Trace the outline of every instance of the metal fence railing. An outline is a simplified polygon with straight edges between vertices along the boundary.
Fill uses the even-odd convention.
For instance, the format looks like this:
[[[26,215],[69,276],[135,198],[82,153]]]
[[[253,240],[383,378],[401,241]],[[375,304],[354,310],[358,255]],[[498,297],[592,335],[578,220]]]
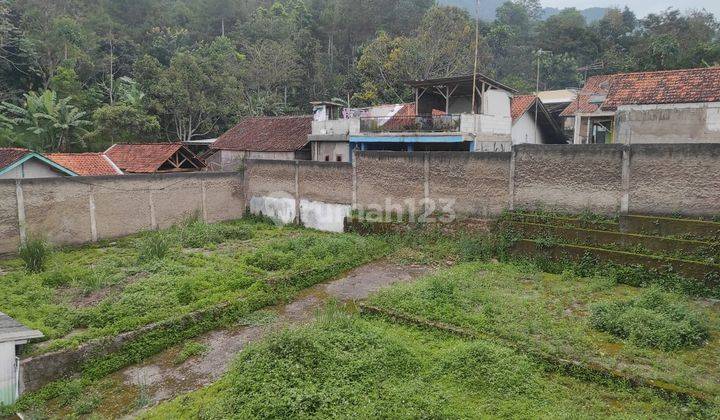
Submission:
[[[360,132],[373,132],[377,133],[382,132],[456,132],[460,131],[460,115],[448,114],[446,115],[422,115],[383,117],[364,117],[360,118]]]

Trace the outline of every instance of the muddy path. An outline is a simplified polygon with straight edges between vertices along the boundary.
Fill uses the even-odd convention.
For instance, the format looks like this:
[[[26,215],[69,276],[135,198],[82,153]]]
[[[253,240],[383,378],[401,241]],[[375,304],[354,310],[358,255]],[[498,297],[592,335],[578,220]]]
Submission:
[[[384,260],[380,260],[357,268],[334,280],[316,285],[304,291],[291,302],[264,310],[266,321],[250,325],[239,325],[209,332],[195,339],[207,351],[178,364],[178,356],[182,350],[182,346],[176,346],[150,358],[140,364],[130,366],[111,375],[103,381],[102,401],[94,412],[103,416],[115,418],[125,415],[130,416],[139,409],[150,406],[200,388],[214,382],[225,373],[238,352],[250,343],[261,339],[271,332],[289,326],[298,325],[313,321],[318,309],[331,299],[344,303],[362,300],[381,289],[395,283],[411,281],[429,272],[431,267],[419,265],[401,265]]]

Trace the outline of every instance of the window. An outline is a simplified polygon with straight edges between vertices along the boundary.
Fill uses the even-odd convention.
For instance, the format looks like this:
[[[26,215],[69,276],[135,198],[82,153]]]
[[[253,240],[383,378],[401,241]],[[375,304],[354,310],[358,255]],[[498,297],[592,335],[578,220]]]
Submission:
[[[338,162],[342,162],[342,155],[336,155],[336,161]]]
[[[330,157],[329,155],[325,155],[325,161],[329,161],[328,162],[330,161]]]

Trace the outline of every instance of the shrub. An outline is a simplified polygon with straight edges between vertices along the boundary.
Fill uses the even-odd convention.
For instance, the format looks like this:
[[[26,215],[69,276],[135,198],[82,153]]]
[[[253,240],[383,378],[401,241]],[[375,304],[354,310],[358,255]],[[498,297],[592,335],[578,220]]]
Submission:
[[[702,345],[709,337],[709,329],[707,317],[691,308],[688,304],[669,294],[663,292],[657,287],[653,287],[635,299],[622,302],[603,302],[591,306],[590,324],[597,330],[606,332],[629,341],[639,346],[657,348],[668,351],[686,347]]]
[[[19,247],[19,254],[24,263],[27,270],[36,273],[44,271],[48,258],[52,251],[50,244],[41,236],[32,236],[27,238],[25,242]]]
[[[463,261],[487,260],[494,257],[504,261],[508,258],[510,250],[518,238],[514,232],[508,229],[505,229],[497,233],[494,233],[472,237],[464,236],[458,242],[458,253]]]
[[[175,235],[180,245],[185,248],[197,248],[204,247],[208,245],[221,243],[227,240],[244,240],[252,238],[252,234],[247,228],[239,226],[223,224],[209,224],[199,219],[193,218],[185,221],[182,226],[174,228],[171,233]]]
[[[149,261],[164,258],[169,252],[171,241],[169,236],[164,232],[154,232],[142,238],[138,242],[138,247],[139,259],[142,261]]]
[[[179,286],[176,293],[177,294],[178,302],[183,305],[187,305],[194,301],[196,293],[195,292],[195,286],[191,281],[187,280],[182,282]]]

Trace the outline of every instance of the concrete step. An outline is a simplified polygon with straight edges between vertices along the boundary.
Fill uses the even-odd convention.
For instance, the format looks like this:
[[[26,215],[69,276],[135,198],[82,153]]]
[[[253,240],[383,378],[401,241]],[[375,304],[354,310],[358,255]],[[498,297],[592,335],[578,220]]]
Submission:
[[[670,268],[678,274],[684,277],[697,280],[707,287],[714,289],[720,288],[720,265],[663,256],[642,254],[624,251],[612,250],[596,247],[562,243],[548,244],[542,241],[523,239],[516,242],[512,250],[513,254],[534,257],[542,256],[558,260],[567,259],[577,261],[583,258],[586,254],[590,254],[600,262],[610,262],[622,265],[640,265],[653,269],[664,270]]]
[[[718,242],[720,239],[720,223],[711,221],[668,217],[640,215],[628,215],[621,218],[620,224],[622,230],[629,232],[649,235],[662,236],[666,237],[670,236],[675,237],[703,239],[707,241]]]
[[[620,222],[610,219],[600,219],[577,217],[569,215],[558,215],[537,213],[515,212],[507,213],[503,216],[508,221],[520,222],[558,226],[608,231],[620,231]]]
[[[658,236],[654,236],[631,233],[624,233],[617,231],[590,229],[515,221],[511,221],[506,223],[516,232],[526,239],[536,239],[545,237],[556,238],[564,243],[586,245],[613,250],[628,251],[634,251],[638,248],[643,249],[642,254],[659,254],[667,256],[679,256],[684,259],[702,262],[713,262],[720,261],[720,245],[710,242]]]
[[[641,215],[622,215],[615,220],[610,218],[605,219],[601,218],[539,213],[513,212],[503,216],[507,220],[521,222],[587,229],[640,234],[654,236],[703,240],[707,242],[720,242],[720,223],[712,221],[661,216]]]

